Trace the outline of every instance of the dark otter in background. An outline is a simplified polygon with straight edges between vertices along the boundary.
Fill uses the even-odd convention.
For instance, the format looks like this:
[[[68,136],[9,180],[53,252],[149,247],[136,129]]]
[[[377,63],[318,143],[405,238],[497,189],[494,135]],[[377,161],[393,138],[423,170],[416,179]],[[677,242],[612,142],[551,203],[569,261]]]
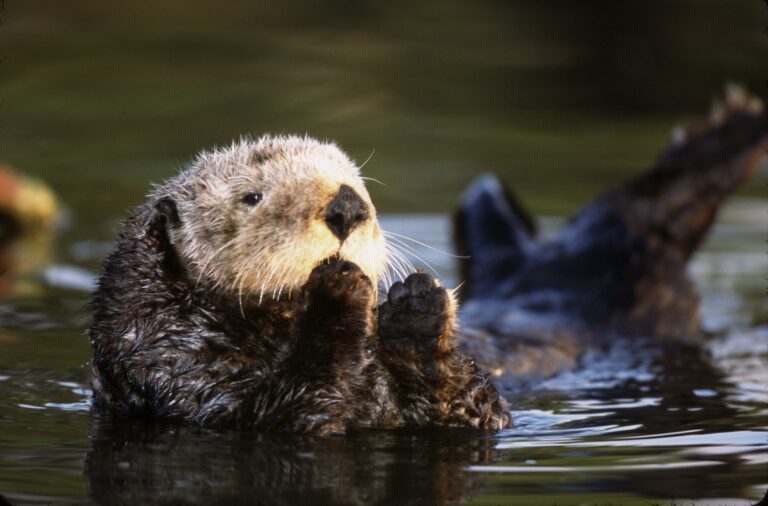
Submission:
[[[373,206],[355,165],[335,146],[304,137],[264,137],[256,141],[242,140],[229,147],[201,154],[190,169],[156,190],[129,220],[105,266],[93,303],[94,314],[90,335],[93,347],[92,382],[95,404],[117,413],[183,420],[207,426],[240,427],[324,434],[344,432],[348,427],[463,426],[497,430],[510,424],[508,405],[472,360],[459,354],[454,347],[455,306],[448,292],[426,274],[414,274],[391,287],[388,300],[376,311],[376,284],[386,276],[386,251]]]
[[[463,309],[462,320],[466,334],[461,343],[463,349],[474,356],[508,389],[520,384],[520,378],[548,376],[573,366],[590,343],[598,344],[617,336],[650,337],[691,341],[700,334],[699,296],[685,266],[705,237],[726,197],[752,175],[768,148],[768,114],[758,100],[733,87],[727,90],[724,103],[715,103],[709,122],[677,132],[652,169],[614,191],[608,192],[583,209],[552,240],[537,241],[534,223],[508,190],[492,177],[482,178],[466,191],[455,219],[455,233],[459,254],[467,256],[461,263]]]

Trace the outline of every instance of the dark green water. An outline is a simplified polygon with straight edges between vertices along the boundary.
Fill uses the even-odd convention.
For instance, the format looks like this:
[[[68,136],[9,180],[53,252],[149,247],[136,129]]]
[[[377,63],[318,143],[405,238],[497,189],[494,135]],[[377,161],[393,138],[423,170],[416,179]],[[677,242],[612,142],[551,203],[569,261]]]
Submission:
[[[90,353],[83,330],[86,323],[83,292],[43,287],[40,295],[5,302],[7,330],[0,333],[0,492],[16,504],[484,504],[668,504],[673,497],[681,504],[751,504],[768,486],[768,372],[768,309],[761,272],[765,262],[764,245],[754,238],[763,233],[768,207],[761,201],[739,198],[726,209],[719,227],[690,267],[703,293],[703,314],[710,333],[701,349],[666,355],[622,343],[606,353],[586,356],[583,369],[554,378],[537,389],[511,399],[516,427],[491,437],[463,431],[392,432],[366,431],[328,440],[244,433],[218,433],[186,428],[112,423],[89,416],[86,364]],[[448,221],[440,215],[384,215],[384,228],[421,238],[438,249],[447,249]],[[436,268],[450,285],[455,277],[452,258],[420,246],[416,253]],[[81,250],[100,251],[92,244],[79,244]],[[544,230],[555,227],[558,220],[547,219]]]
[[[247,133],[296,132],[335,139],[360,162],[373,155],[363,171],[386,184],[370,186],[386,228],[450,250],[446,218],[463,187],[480,172],[499,172],[535,213],[562,217],[607,187],[647,167],[675,124],[705,115],[710,99],[731,79],[762,94],[768,74],[768,9],[757,0],[528,2],[521,1],[355,2],[214,3],[169,1],[151,5],[98,1],[7,0],[0,15],[0,159],[49,182],[68,209],[54,248],[52,269],[30,276],[14,296],[0,302],[0,493],[16,504],[596,504],[750,504],[768,489],[768,314],[765,245],[768,228],[767,189],[757,176],[731,204],[690,270],[701,288],[708,337],[701,353],[669,357],[627,347],[588,357],[586,370],[550,380],[542,388],[511,400],[517,427],[491,438],[453,430],[425,433],[367,432],[329,441],[116,424],[91,419],[87,405],[87,292],[64,287],[71,266],[94,273],[127,208],[140,202],[149,185],[175,173],[197,150]],[[417,250],[451,285],[455,277],[452,258],[418,246]],[[78,270],[74,281],[88,282]]]

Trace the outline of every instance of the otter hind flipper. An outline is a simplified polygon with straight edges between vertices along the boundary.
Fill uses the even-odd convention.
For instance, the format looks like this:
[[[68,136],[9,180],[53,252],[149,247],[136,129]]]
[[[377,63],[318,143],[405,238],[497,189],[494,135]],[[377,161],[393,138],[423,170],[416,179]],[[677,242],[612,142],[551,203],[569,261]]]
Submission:
[[[661,154],[653,168],[610,195],[620,202],[630,219],[642,231],[653,234],[680,251],[686,259],[690,257],[705,237],[726,197],[748,179],[755,171],[768,148],[768,113],[758,99],[747,94],[740,88],[731,86],[726,91],[724,101],[715,103],[709,121],[684,129],[676,129],[671,142]]]
[[[465,299],[478,293],[486,294],[491,291],[495,282],[499,279],[498,274],[500,268],[506,271],[512,271],[521,264],[531,247],[536,234],[535,222],[514,197],[510,191],[494,176],[484,175],[474,181],[462,196],[454,220],[454,240],[460,260],[460,275],[463,282],[460,291],[460,296]]]

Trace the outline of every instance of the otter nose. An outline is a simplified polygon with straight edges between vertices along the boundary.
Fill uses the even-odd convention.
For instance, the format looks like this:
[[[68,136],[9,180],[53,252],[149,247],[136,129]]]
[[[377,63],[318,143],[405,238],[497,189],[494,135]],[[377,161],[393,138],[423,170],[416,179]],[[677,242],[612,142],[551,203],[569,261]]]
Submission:
[[[342,185],[337,194],[327,207],[325,214],[325,221],[330,230],[342,241],[346,239],[354,228],[369,218],[369,214],[368,207],[359,195],[350,187],[346,185]]]

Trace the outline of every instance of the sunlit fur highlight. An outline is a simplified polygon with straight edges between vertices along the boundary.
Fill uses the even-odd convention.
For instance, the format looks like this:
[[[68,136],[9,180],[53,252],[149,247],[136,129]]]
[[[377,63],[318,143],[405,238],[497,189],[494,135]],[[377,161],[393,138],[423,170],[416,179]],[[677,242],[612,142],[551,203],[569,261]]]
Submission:
[[[276,299],[292,296],[306,281],[312,269],[325,259],[335,255],[358,265],[375,284],[385,277],[387,262],[387,248],[376,218],[375,210],[356,165],[334,144],[297,136],[264,136],[257,139],[243,138],[228,146],[200,153],[187,170],[154,191],[151,196],[156,201],[170,197],[176,204],[182,225],[171,233],[171,239],[188,271],[198,284],[205,284],[241,298]],[[342,185],[349,185],[369,206],[371,218],[355,228],[342,244],[324,222],[325,210]],[[243,197],[249,193],[261,193],[263,199],[255,207],[244,204]]]

